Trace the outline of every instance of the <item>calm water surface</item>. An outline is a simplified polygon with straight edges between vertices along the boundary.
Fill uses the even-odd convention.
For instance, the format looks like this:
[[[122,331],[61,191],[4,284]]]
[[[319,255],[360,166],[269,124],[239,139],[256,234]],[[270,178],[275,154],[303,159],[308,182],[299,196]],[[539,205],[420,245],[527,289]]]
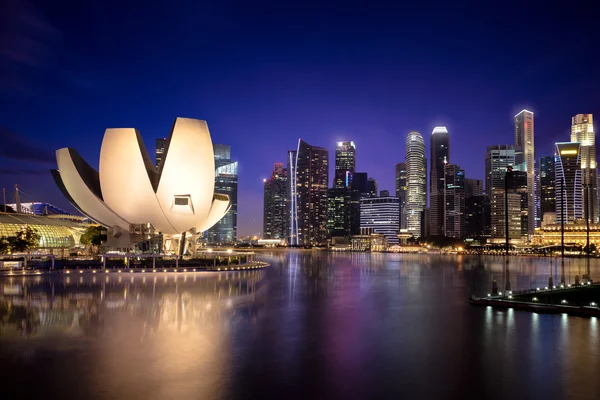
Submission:
[[[3,398],[120,399],[204,399],[429,398],[561,398],[600,399],[600,334],[597,319],[538,314],[469,306],[469,295],[489,293],[494,278],[502,289],[507,276],[503,258],[447,255],[345,254],[293,251],[261,255],[273,266],[261,271],[184,274],[105,274],[0,279],[0,372]],[[560,262],[536,258],[511,258],[508,276],[512,289],[546,286],[551,273],[557,283],[562,273]],[[566,260],[564,270],[565,280],[572,283],[583,270],[585,260]],[[600,264],[592,260],[591,271],[594,280],[600,280]]]

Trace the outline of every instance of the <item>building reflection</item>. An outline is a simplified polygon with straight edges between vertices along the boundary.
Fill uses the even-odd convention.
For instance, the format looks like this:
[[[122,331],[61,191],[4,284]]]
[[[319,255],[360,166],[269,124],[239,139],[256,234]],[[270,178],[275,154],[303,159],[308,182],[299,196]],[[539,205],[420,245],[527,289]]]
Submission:
[[[209,322],[223,318],[256,318],[265,300],[266,285],[261,284],[265,271],[238,271],[215,274],[129,274],[101,276],[104,274],[67,277],[11,277],[0,282],[0,312],[1,338],[5,339],[15,336],[41,336],[59,333],[88,337],[103,335],[106,320],[117,314],[126,314],[130,320],[139,322],[143,336],[152,335],[159,331],[182,332],[196,329]]]

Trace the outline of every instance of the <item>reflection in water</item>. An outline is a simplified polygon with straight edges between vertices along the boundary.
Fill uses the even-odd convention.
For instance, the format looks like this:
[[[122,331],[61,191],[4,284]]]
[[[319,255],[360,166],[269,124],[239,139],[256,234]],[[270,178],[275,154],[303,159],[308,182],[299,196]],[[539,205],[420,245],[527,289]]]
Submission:
[[[71,398],[125,398],[129,399],[212,398],[505,398],[519,392],[518,398],[595,397],[600,390],[600,338],[597,320],[468,306],[468,296],[488,293],[494,280],[503,291],[508,280],[513,290],[545,286],[552,275],[557,283],[563,274],[560,260],[512,257],[507,265],[505,257],[344,253],[297,251],[264,253],[261,257],[273,266],[260,271],[189,274],[108,274],[4,279],[0,281],[0,373],[7,389],[29,398],[48,396]],[[565,282],[573,282],[584,260],[567,259],[564,270]],[[600,264],[593,259],[590,268],[593,279],[600,279]],[[36,385],[29,384],[32,375],[36,376]]]

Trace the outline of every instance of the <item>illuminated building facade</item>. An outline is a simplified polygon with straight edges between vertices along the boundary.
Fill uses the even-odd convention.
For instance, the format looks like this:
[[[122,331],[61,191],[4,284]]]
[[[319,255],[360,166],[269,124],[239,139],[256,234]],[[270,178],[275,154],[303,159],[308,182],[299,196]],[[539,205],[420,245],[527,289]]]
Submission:
[[[539,167],[540,197],[540,216],[542,220],[545,213],[556,213],[555,180],[555,157],[553,156],[540,157]]]
[[[487,148],[485,171],[486,177],[486,192],[488,195],[490,203],[490,233],[491,237],[501,239],[505,238],[505,179],[508,168],[515,166],[515,147],[512,145],[494,145]],[[512,203],[512,211],[518,210],[518,236],[520,236],[520,195],[509,200],[509,207]],[[517,228],[513,227],[511,231],[511,237],[516,234]],[[509,226],[512,226],[510,220],[514,224],[513,218],[509,218]],[[519,205],[515,207],[515,202]]]
[[[238,162],[231,160],[230,146],[222,144],[214,144],[215,169],[215,193],[226,195],[229,197],[231,205],[226,214],[212,227],[207,232],[207,237],[208,243],[222,245],[235,243],[237,235],[237,208],[238,186]]]
[[[406,162],[402,162],[395,165],[395,177],[396,195],[399,199],[400,205],[400,229],[406,229],[406,204],[407,182],[407,175]]]
[[[295,235],[297,245],[310,247],[315,246],[323,246],[327,244],[328,171],[329,172],[328,153],[326,149],[308,144],[300,139],[298,143],[295,160],[295,209],[297,229]]]
[[[515,147],[517,151],[515,165],[522,165],[521,170],[527,173],[527,201],[528,207],[527,214],[528,216],[527,231],[528,236],[533,236],[535,229],[535,204],[534,200],[535,184],[535,164],[534,141],[534,116],[533,112],[527,110],[523,110],[514,116],[515,140]]]
[[[465,186],[464,171],[459,166],[452,164],[446,164],[444,168],[444,179],[445,189],[443,193],[443,203],[444,207],[443,212],[444,220],[443,230],[444,237],[463,238],[465,234]]]
[[[430,188],[429,193],[430,197],[429,212],[429,231],[430,235],[437,236],[444,235],[444,230],[445,220],[444,211],[445,207],[444,202],[444,195],[445,185],[444,181],[445,173],[445,165],[450,162],[449,135],[446,127],[435,127],[432,132],[430,143]]]
[[[386,197],[366,197],[361,200],[361,205],[360,209],[361,215],[360,224],[361,232],[368,232],[376,234],[380,234],[386,237],[389,244],[399,244],[398,236],[399,230],[399,199],[394,196],[388,196]]]
[[[407,224],[407,230],[415,237],[421,236],[422,232],[422,213],[426,206],[426,185],[427,177],[426,173],[427,167],[427,163],[425,155],[425,144],[423,138],[419,132],[410,131],[406,139],[406,158],[407,180],[406,212]]]
[[[584,218],[583,207],[583,193],[582,186],[583,176],[583,171],[581,167],[581,148],[580,143],[568,142],[556,143],[555,158],[555,184],[556,206],[556,217],[559,224],[564,220],[565,224],[576,222]]]
[[[161,162],[163,158],[166,148],[167,143],[167,139],[165,138],[157,138],[156,141],[155,165],[156,169],[158,169]]]
[[[356,147],[353,141],[342,141],[337,143],[335,154],[335,165],[334,188],[346,188],[350,187],[352,178],[355,171],[356,159]]]
[[[288,245],[298,246],[298,225],[297,202],[296,166],[297,150],[289,150],[287,156],[288,186],[287,191],[289,209],[288,216],[289,220],[288,225]]]
[[[263,239],[287,239],[289,230],[288,226],[289,218],[288,189],[288,180],[287,169],[283,168],[283,163],[275,163],[274,168],[269,179],[265,179],[264,184],[264,201],[263,224]]]
[[[595,141],[595,135],[593,125],[593,118],[592,114],[578,114],[572,118],[571,133],[571,142],[576,142],[580,144],[580,167],[582,171],[582,184],[584,188],[588,185],[588,202],[586,205],[586,196],[584,196],[584,210],[588,210],[591,223],[598,223],[598,217],[597,175],[597,167]]]

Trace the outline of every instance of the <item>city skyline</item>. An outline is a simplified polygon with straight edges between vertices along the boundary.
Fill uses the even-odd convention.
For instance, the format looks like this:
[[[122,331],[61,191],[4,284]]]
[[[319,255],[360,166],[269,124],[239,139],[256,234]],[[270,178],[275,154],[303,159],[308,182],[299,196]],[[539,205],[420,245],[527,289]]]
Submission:
[[[116,126],[137,126],[149,151],[177,115],[203,119],[210,124],[214,142],[232,145],[232,159],[239,161],[239,237],[262,232],[262,179],[267,178],[274,161],[285,162],[285,153],[299,138],[332,151],[339,140],[354,140],[360,169],[378,180],[380,189],[394,190],[394,165],[405,160],[404,137],[413,128],[426,136],[435,126],[444,125],[451,133],[454,163],[464,169],[468,178],[485,179],[481,161],[488,145],[514,142],[513,116],[524,108],[536,113],[536,157],[553,154],[555,142],[569,140],[570,120],[575,114],[600,112],[593,96],[599,88],[592,65],[570,62],[569,54],[588,47],[594,35],[591,15],[583,15],[575,28],[541,21],[535,7],[525,6],[517,16],[511,7],[500,8],[493,16],[476,7],[451,18],[427,5],[414,5],[409,11],[399,6],[372,8],[366,11],[349,7],[342,14],[336,5],[321,5],[317,13],[310,5],[290,5],[265,12],[265,8],[239,4],[236,12],[194,3],[169,12],[171,22],[157,25],[166,7],[144,9],[126,4],[116,17],[102,12],[90,13],[86,2],[70,7],[68,20],[63,8],[42,4],[32,10],[23,0],[7,10],[6,19],[20,23],[7,25],[0,34],[24,39],[20,41],[1,41],[2,101],[0,112],[4,144],[0,159],[0,186],[11,192],[17,183],[22,187],[27,201],[48,202],[67,209],[69,205],[54,185],[48,170],[54,167],[53,149],[69,145],[78,149],[97,168],[98,151],[105,128]],[[522,37],[536,42],[536,47],[520,57],[518,66],[504,56]],[[40,27],[30,21],[39,21],[56,35],[38,35]],[[558,20],[563,16],[556,10],[547,10],[543,17]],[[585,92],[571,84],[575,78],[588,82]],[[137,33],[159,25],[164,28],[145,35]],[[481,26],[496,26],[482,37]],[[425,31],[414,29],[426,23],[432,28]],[[32,42],[40,46],[17,46],[13,44]],[[270,28],[254,30],[254,23]],[[202,15],[203,24],[198,26],[196,16]],[[335,174],[330,160],[330,179]],[[430,146],[426,137],[426,155]]]

